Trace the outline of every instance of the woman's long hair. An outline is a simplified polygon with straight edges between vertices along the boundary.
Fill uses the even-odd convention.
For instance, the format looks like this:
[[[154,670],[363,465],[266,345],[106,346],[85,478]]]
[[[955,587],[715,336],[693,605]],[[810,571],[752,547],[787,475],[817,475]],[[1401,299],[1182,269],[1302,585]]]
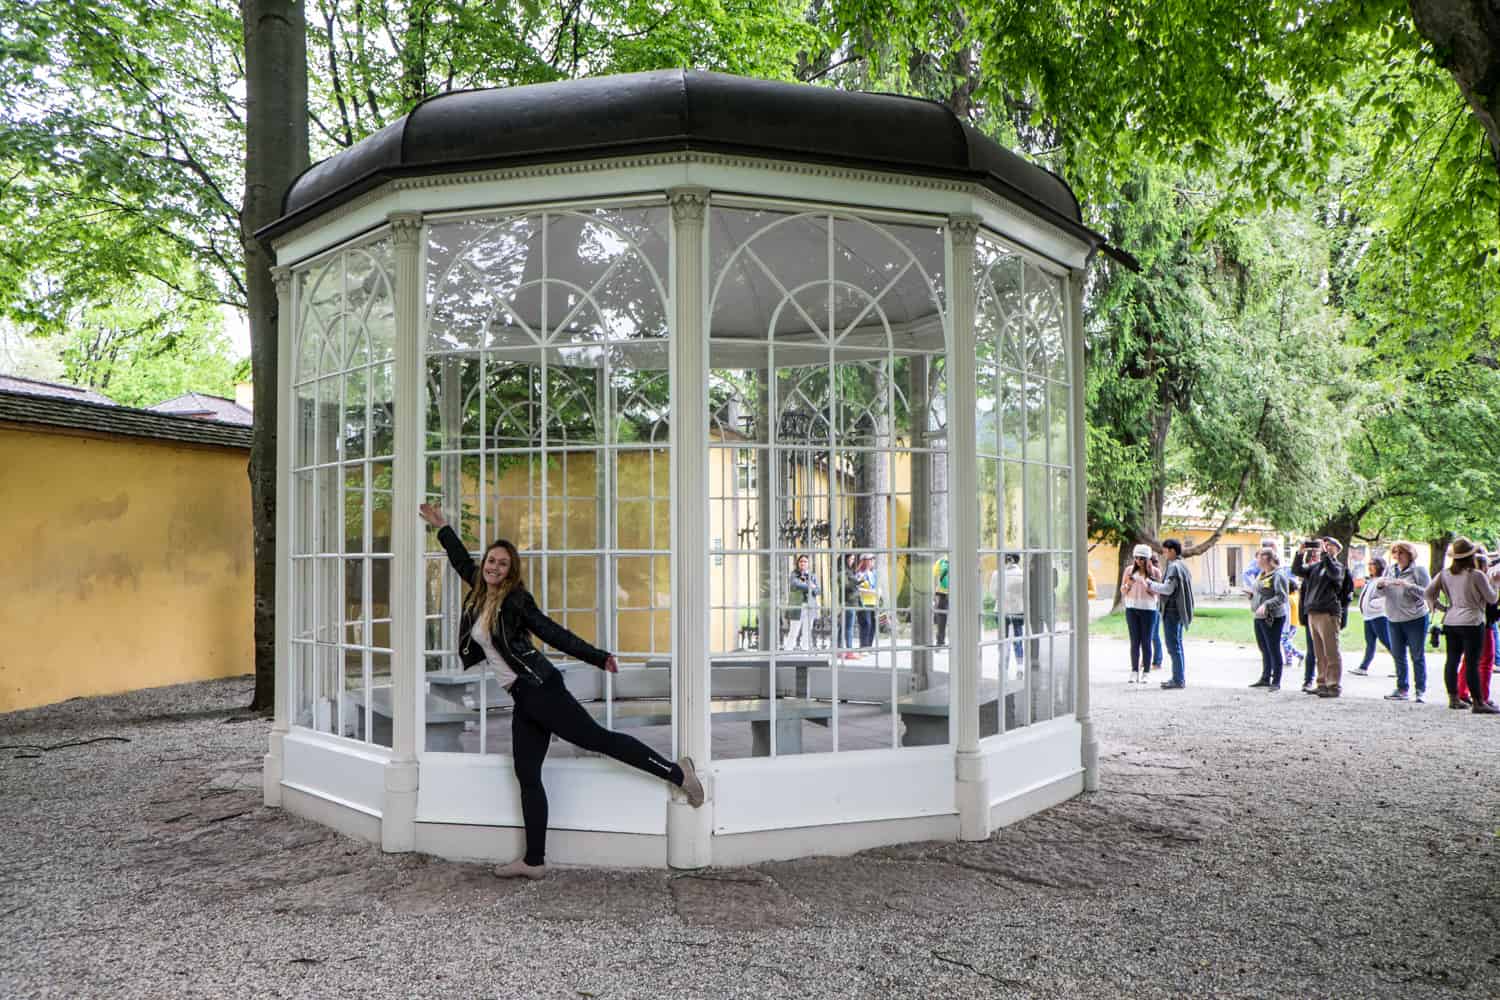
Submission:
[[[486,633],[493,633],[496,618],[501,604],[512,590],[525,590],[525,584],[520,574],[520,561],[518,551],[512,542],[500,538],[486,548],[484,555],[477,566],[464,605],[475,622],[481,624]],[[510,556],[510,566],[506,575],[498,585],[490,586],[484,578],[483,562],[495,548],[503,548]]]

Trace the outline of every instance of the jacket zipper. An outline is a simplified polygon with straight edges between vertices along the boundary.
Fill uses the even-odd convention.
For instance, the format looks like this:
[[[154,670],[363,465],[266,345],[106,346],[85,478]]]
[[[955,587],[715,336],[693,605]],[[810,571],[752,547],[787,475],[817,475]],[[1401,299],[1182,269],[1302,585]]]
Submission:
[[[505,628],[504,621],[503,602],[501,607],[497,609],[497,613],[502,635],[502,643],[510,654],[514,656],[514,650],[510,647],[507,633]],[[516,657],[516,665],[520,665],[533,680],[540,684],[541,681],[535,671],[528,667],[521,661],[519,657]]]

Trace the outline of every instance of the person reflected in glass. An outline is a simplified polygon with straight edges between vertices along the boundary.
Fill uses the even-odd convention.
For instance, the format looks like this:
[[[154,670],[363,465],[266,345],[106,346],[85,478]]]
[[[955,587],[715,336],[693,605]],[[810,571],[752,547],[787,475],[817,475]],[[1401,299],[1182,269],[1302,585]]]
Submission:
[[[854,659],[858,655],[851,651],[857,642],[857,613],[859,605],[859,561],[856,553],[850,552],[844,556],[840,569],[841,597],[841,626],[839,644],[845,651],[838,656],[842,660]]]
[[[936,645],[941,646],[946,645],[949,602],[949,559],[945,556],[941,556],[934,562],[933,571],[934,599],[933,597],[935,637]]]
[[[860,610],[858,615],[859,637],[860,648],[869,648],[873,646],[876,634],[877,614],[880,602],[880,586],[878,572],[875,567],[875,556],[869,552],[860,554],[857,575]]]
[[[465,668],[485,664],[513,699],[512,748],[514,770],[520,789],[526,848],[524,857],[493,869],[497,877],[544,877],[548,803],[540,774],[553,734],[585,750],[608,756],[679,787],[692,807],[701,807],[705,795],[691,758],[683,755],[676,764],[632,736],[603,728],[564,686],[562,673],[531,642],[532,634],[570,656],[611,673],[619,671],[615,655],[596,648],[542,613],[521,577],[519,555],[513,543],[501,538],[488,546],[477,564],[440,509],[426,502],[419,507],[420,517],[435,530],[452,567],[468,586],[459,622],[458,651]]]
[[[1015,553],[1008,553],[1004,556],[1003,567],[993,572],[989,582],[989,587],[999,621],[1002,644],[1002,669],[1008,669],[1012,648],[1015,661],[1019,664],[1024,658],[1022,639],[1025,633],[1024,601],[1025,589],[1025,579],[1019,555]],[[1010,646],[1004,646],[1003,639],[1011,634],[1016,637]]]
[[[793,617],[784,645],[786,649],[800,648],[809,651],[812,646],[812,633],[818,610],[821,591],[816,575],[811,572],[809,556],[800,554],[796,559],[789,581],[788,600],[788,613]]]

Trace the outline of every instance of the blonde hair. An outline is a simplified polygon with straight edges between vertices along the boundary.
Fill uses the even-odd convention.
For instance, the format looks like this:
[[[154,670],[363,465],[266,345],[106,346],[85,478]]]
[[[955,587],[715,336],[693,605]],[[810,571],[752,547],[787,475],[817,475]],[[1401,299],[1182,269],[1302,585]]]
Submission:
[[[481,560],[475,568],[474,579],[470,581],[470,589],[463,605],[476,623],[481,624],[486,633],[493,633],[495,622],[500,606],[511,591],[526,588],[521,576],[519,554],[514,544],[503,538],[488,545]],[[510,566],[506,575],[498,585],[490,586],[483,576],[483,562],[495,548],[503,548],[510,555]]]
[[[1416,562],[1417,554],[1415,548],[1411,543],[1404,541],[1396,541],[1390,545],[1388,551],[1393,560],[1398,552],[1405,552],[1412,561]]]

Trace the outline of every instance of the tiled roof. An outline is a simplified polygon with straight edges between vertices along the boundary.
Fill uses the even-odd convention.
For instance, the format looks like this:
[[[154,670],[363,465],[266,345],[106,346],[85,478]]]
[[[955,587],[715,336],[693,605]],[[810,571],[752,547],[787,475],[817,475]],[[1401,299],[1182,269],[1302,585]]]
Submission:
[[[212,420],[250,427],[253,422],[253,412],[230,399],[194,392],[189,392],[149,407],[151,411]]]
[[[0,384],[0,423],[25,424],[65,428],[112,435],[184,442],[247,449],[251,446],[251,431],[248,427],[103,403],[12,390]]]
[[[60,383],[31,379],[10,375],[0,374],[0,392],[22,393],[29,395],[78,400],[108,405],[113,405],[113,400],[91,389]]]

